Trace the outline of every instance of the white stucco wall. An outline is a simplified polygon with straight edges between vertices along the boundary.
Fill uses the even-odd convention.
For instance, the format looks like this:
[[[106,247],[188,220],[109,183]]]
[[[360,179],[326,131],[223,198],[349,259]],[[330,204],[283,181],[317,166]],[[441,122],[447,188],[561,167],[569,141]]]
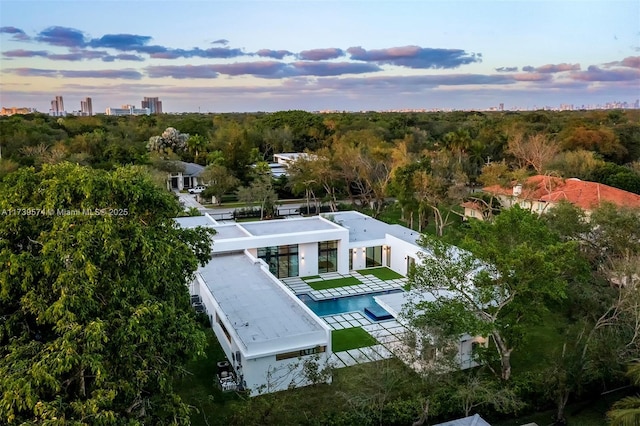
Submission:
[[[322,320],[316,319],[321,326],[322,330],[316,333],[310,333],[304,336],[285,336],[281,339],[263,343],[250,348],[245,347],[218,303],[199,274],[190,285],[190,293],[199,295],[211,320],[211,326],[228,360],[234,369],[238,378],[242,380],[246,389],[250,390],[252,396],[267,392],[274,392],[288,389],[293,380],[297,387],[312,384],[303,376],[304,360],[316,360],[320,366],[326,366],[332,353],[331,344],[331,329]],[[252,260],[260,262],[264,273],[273,278],[274,284],[291,296],[291,302],[299,306],[309,314],[317,318],[309,308],[278,280],[269,273],[267,264],[254,258]],[[325,352],[277,361],[276,354],[311,349],[318,346],[325,346]],[[226,329],[229,337],[222,331],[221,322]],[[317,269],[317,243],[316,245],[316,271]],[[327,376],[327,383],[331,382],[331,377]],[[252,258],[248,249],[245,254]],[[210,360],[210,362],[218,362],[223,360]]]
[[[391,235],[387,234],[386,237],[387,245],[391,247],[391,265],[386,266],[405,277],[408,273],[407,266],[407,257],[409,256],[415,259],[416,263],[420,263],[417,254],[420,250],[419,247]]]
[[[318,243],[317,242],[313,243],[304,243],[298,245],[299,267],[299,276],[309,276],[318,274]]]
[[[244,380],[246,388],[251,391],[251,396],[256,396],[260,394],[275,392],[289,389],[290,385],[294,383],[296,387],[306,386],[312,384],[305,375],[304,370],[304,364],[308,361],[317,361],[320,366],[327,367],[329,360],[329,352],[325,352],[315,355],[310,355],[297,358],[293,358],[277,361],[275,355],[273,355],[245,360],[241,359]],[[328,376],[327,384],[331,382],[331,377]]]

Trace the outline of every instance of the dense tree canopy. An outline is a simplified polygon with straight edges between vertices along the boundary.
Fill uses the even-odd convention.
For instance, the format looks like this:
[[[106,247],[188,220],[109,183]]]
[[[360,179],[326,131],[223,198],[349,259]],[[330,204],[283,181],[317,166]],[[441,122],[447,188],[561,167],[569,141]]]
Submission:
[[[172,390],[172,380],[186,360],[202,351],[205,339],[192,314],[186,283],[197,267],[208,259],[210,251],[210,233],[204,229],[186,230],[178,228],[173,219],[180,209],[173,195],[158,188],[140,167],[125,167],[106,172],[67,163],[44,165],[39,173],[27,167],[7,176],[0,184],[0,352],[0,424],[151,424],[188,423],[188,408]]]
[[[556,234],[552,233],[538,216],[530,212],[514,207],[497,216],[494,222],[474,221],[463,245],[468,251],[463,251],[428,237],[423,241],[427,254],[421,256],[422,260],[409,275],[409,287],[414,290],[414,299],[407,312],[416,327],[423,327],[433,332],[456,338],[465,333],[490,336],[499,355],[500,377],[506,381],[511,375],[511,354],[522,343],[531,327],[538,322],[551,303],[556,303],[566,297],[567,279],[578,271],[577,244],[570,242],[562,242]]]

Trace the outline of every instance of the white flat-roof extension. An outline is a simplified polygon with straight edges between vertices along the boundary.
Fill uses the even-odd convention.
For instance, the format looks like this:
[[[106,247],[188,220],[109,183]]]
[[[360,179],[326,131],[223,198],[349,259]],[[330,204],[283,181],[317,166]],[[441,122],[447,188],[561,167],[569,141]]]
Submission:
[[[326,217],[331,217],[333,221],[349,230],[349,241],[352,247],[359,247],[364,243],[370,242],[374,244],[377,242],[384,245],[387,234],[412,244],[416,245],[421,234],[418,232],[397,224],[391,225],[355,211],[347,211],[345,212],[339,212],[322,214]]]
[[[220,233],[213,236],[213,253],[220,253],[264,247],[309,243],[321,241],[340,240],[347,240],[347,229],[318,216],[304,218],[248,222],[226,225],[220,225],[214,228]]]
[[[237,335],[239,346],[244,346],[245,358],[251,358],[320,345],[326,345],[330,331],[329,327],[309,310],[300,300],[266,270],[263,262],[256,260],[244,253],[228,254],[213,256],[212,260],[198,272],[224,314],[233,334]]]
[[[435,296],[431,293],[427,292],[408,291],[410,292],[402,291],[404,292],[393,293],[374,296],[374,301],[398,320],[402,321],[402,311],[404,306],[416,298],[423,301],[433,302],[437,300]],[[446,290],[438,290],[438,297],[452,298],[453,294]]]
[[[349,230],[349,242],[359,242],[375,240],[384,240],[386,234],[390,225],[355,211],[347,211],[345,212],[336,212],[323,214],[324,217],[330,217],[333,221]]]
[[[178,225],[179,225],[183,228],[192,228],[200,226],[205,227],[212,227],[218,224],[212,217],[206,214],[202,216],[179,217],[174,219]]]
[[[241,226],[252,235],[257,236],[279,235],[315,231],[329,231],[341,228],[339,226],[327,220],[317,216],[300,218],[285,220],[276,220],[249,222],[242,223]]]
[[[220,225],[214,227],[216,234],[213,236],[214,242],[223,240],[239,238],[247,238],[252,236],[238,224],[232,224],[228,224]]]

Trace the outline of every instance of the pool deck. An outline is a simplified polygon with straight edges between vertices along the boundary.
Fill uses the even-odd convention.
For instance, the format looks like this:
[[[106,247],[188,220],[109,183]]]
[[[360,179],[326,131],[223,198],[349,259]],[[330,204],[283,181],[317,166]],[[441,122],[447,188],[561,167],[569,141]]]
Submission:
[[[319,317],[334,330],[356,327],[361,327],[377,340],[378,344],[368,347],[333,353],[330,359],[334,368],[339,368],[391,358],[395,356],[393,352],[401,343],[405,328],[394,319],[385,321],[375,322],[361,312],[357,311]],[[384,291],[402,289],[406,283],[406,278],[383,280],[371,274],[364,275],[352,270],[348,275],[333,273],[321,274],[319,278],[307,279],[306,283],[301,277],[284,278],[280,279],[289,289],[297,295],[306,294],[317,301],[337,298],[375,293]],[[353,277],[359,280],[361,284],[314,291],[307,283],[335,279]]]
[[[321,317],[333,330],[356,327],[361,327],[376,339],[379,343],[373,346],[360,348],[339,352],[334,352],[330,359],[334,368],[341,368],[363,363],[371,362],[394,357],[391,348],[396,348],[401,341],[405,328],[396,321],[392,320],[374,323],[367,317],[359,312],[346,313]]]
[[[314,278],[308,282],[316,282],[348,277],[354,277],[362,283],[360,284],[321,290],[313,290],[301,277],[282,278],[281,281],[297,295],[303,294],[307,294],[315,300],[323,300],[349,296],[365,294],[397,289],[402,289],[406,282],[406,278],[401,278],[389,280],[382,280],[372,275],[364,275],[352,270],[348,275],[333,273],[321,274],[320,278]]]

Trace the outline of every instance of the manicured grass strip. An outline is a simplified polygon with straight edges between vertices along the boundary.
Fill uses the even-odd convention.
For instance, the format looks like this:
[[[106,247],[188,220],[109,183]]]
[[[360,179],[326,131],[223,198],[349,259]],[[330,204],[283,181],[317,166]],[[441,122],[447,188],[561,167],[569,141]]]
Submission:
[[[388,268],[384,267],[378,267],[380,268],[375,268],[359,270],[357,272],[363,275],[373,275],[378,278],[382,280],[389,280],[403,278],[402,275]]]
[[[346,277],[328,280],[312,282],[307,282],[308,285],[315,290],[321,290],[362,284],[357,278],[350,276]]]
[[[360,327],[356,327],[347,329],[333,330],[332,333],[332,352],[339,352],[359,348],[371,346],[377,344],[377,340]]]
[[[320,275],[312,275],[314,276],[309,276],[301,277],[302,280],[305,281],[309,279],[316,279],[320,278]]]

